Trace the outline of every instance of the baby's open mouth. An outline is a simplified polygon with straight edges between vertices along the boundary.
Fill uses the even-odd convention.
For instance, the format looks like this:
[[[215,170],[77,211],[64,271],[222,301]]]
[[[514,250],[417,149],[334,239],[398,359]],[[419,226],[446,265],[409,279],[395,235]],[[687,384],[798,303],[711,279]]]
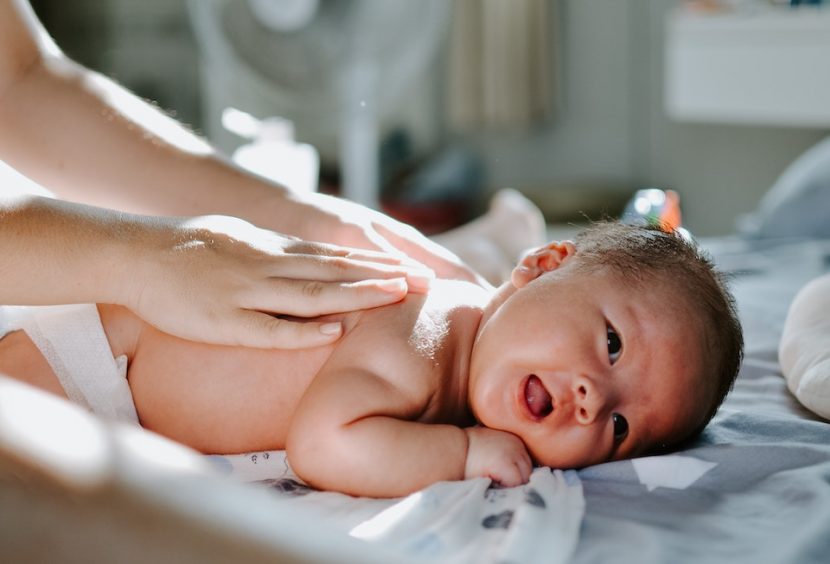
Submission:
[[[547,416],[553,411],[552,396],[548,393],[540,379],[535,375],[531,374],[528,378],[524,389],[525,400],[530,411],[535,417],[542,418]]]

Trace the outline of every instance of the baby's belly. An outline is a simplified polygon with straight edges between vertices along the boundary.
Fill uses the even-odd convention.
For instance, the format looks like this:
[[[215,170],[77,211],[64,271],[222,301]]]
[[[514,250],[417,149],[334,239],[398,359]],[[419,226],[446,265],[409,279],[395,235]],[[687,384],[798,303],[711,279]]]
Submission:
[[[283,448],[294,410],[310,382],[331,354],[332,346],[296,351],[267,350],[207,345],[181,340],[148,328],[143,335],[129,367],[128,378],[141,423],[145,427],[206,453],[236,453]]]

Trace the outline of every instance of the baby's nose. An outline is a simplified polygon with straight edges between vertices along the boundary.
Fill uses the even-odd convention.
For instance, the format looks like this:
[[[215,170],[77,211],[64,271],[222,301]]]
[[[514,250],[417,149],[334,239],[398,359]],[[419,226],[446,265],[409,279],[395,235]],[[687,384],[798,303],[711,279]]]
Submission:
[[[590,424],[597,418],[602,411],[606,403],[607,399],[605,393],[590,378],[580,375],[575,377],[572,383],[572,389],[574,400],[575,417],[580,424]]]

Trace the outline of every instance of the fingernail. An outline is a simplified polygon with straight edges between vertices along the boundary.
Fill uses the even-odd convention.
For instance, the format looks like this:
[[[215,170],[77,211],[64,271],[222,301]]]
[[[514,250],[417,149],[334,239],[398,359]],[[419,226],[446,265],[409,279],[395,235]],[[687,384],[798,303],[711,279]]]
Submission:
[[[420,274],[408,274],[406,279],[409,291],[427,291],[431,286],[434,275],[432,276]]]
[[[407,284],[405,279],[401,278],[396,278],[394,279],[389,279],[378,282],[377,286],[381,289],[388,292],[392,293],[396,293],[405,292],[407,289]]]
[[[339,334],[342,329],[342,324],[339,322],[334,322],[330,323],[326,323],[320,326],[320,332],[327,335],[332,335]]]

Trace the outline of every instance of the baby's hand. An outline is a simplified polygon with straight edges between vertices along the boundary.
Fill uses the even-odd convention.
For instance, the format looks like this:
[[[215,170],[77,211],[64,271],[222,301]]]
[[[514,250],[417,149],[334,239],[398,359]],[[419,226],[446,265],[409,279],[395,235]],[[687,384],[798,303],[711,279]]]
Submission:
[[[468,439],[467,457],[465,467],[465,479],[476,477],[488,477],[503,486],[511,487],[527,483],[532,470],[532,461],[522,441],[513,434],[483,427],[471,427],[465,429]]]

